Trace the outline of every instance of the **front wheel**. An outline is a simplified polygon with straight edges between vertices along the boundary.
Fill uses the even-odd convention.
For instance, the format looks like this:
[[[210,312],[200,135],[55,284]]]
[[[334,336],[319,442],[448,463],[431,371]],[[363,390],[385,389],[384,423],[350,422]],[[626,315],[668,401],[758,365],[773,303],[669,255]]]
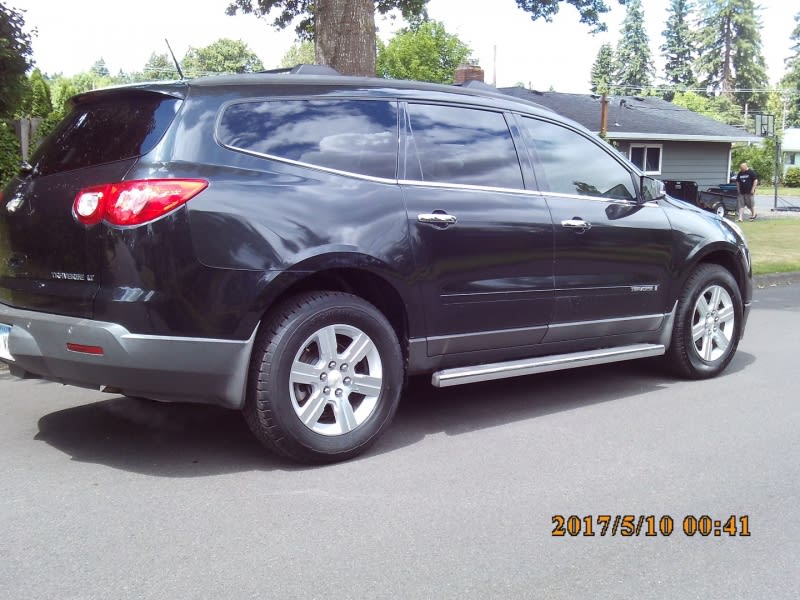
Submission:
[[[258,333],[251,366],[244,414],[250,428],[262,443],[288,458],[305,463],[335,462],[355,456],[371,445],[388,425],[396,411],[402,386],[404,361],[395,332],[385,317],[374,306],[351,294],[323,291],[299,295],[280,305]]]
[[[734,278],[726,269],[714,264],[699,265],[689,277],[679,300],[671,344],[666,356],[667,363],[675,373],[681,376],[694,379],[710,378],[722,372],[732,359],[737,347],[741,332],[743,309],[741,294]]]

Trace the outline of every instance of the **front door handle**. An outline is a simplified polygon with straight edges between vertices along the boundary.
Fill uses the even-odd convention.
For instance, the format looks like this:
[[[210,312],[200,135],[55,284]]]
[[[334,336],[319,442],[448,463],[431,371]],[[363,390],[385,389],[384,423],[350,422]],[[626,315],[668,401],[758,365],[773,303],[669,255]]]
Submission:
[[[574,219],[563,220],[561,223],[562,227],[574,230],[578,233],[582,233],[592,228],[591,223],[587,222],[582,219],[578,218],[572,218]]]
[[[437,212],[435,213],[427,213],[419,214],[417,218],[419,223],[427,223],[436,225],[442,227],[446,227],[455,224],[457,220],[456,216],[441,212]]]

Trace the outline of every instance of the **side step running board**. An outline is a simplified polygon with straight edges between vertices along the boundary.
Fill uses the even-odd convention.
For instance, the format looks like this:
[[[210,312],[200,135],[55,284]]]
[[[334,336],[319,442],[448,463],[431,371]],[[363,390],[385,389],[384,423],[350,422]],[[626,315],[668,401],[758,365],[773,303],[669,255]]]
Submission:
[[[447,369],[432,373],[432,384],[437,387],[445,387],[478,382],[554,371],[662,355],[666,352],[665,346],[660,344],[635,344],[612,348],[540,357],[497,363]]]

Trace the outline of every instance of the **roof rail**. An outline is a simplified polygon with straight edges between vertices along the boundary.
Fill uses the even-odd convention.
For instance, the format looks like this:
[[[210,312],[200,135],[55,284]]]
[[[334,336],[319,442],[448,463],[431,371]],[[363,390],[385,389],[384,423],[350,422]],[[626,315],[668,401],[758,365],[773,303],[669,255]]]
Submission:
[[[460,84],[453,84],[456,86],[464,88],[472,88],[487,91],[499,92],[496,87],[479,80],[470,80]]]
[[[306,64],[299,64],[292,67],[279,68],[261,71],[259,73],[272,74],[292,74],[315,75],[341,75],[338,71],[328,65]]]

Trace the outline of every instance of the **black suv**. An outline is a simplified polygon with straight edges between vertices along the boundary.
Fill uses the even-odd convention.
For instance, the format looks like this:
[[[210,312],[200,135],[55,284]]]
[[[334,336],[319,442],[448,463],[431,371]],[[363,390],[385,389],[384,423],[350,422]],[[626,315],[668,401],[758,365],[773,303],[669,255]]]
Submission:
[[[586,130],[538,106],[476,85],[461,87],[331,76],[261,74],[136,85],[81,94],[72,99],[72,110],[3,191],[0,203],[0,357],[17,377],[37,377],[153,400],[205,402],[242,410],[256,437],[283,455],[304,462],[338,461],[363,451],[389,425],[408,375],[431,374],[433,386],[446,386],[658,355],[682,377],[700,378],[718,375],[733,357],[746,322],[752,294],[750,259],[745,240],[735,224],[664,195],[663,188]]]

